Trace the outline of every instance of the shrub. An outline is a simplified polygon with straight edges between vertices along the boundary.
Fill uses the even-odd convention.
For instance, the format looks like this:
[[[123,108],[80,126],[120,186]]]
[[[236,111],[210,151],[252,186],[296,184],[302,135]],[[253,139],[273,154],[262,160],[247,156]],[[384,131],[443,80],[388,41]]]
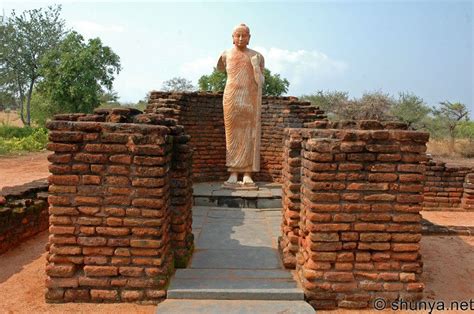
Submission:
[[[45,149],[48,139],[47,129],[43,128],[22,128],[4,127],[0,127],[0,154],[16,153],[20,152],[24,152],[39,151]]]

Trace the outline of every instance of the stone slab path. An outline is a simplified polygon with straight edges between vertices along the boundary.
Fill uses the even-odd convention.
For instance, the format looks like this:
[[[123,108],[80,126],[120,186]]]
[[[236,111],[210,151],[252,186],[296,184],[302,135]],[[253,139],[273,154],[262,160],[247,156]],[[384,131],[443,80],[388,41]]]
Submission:
[[[195,250],[188,269],[178,269],[170,284],[167,300],[158,306],[157,313],[254,313],[258,312],[265,313],[314,313],[312,307],[304,301],[303,291],[294,279],[292,273],[284,268],[281,262],[277,248],[277,239],[280,233],[281,209],[231,208],[197,206],[193,207],[193,231],[195,235]]]

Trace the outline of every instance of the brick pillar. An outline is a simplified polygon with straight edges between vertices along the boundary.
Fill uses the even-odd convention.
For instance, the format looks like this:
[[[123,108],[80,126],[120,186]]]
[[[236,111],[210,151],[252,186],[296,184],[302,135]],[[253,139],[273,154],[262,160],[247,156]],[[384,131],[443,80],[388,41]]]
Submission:
[[[155,114],[141,115],[136,112],[119,109],[111,112],[101,111],[94,115],[59,115],[47,125],[50,130],[50,142],[47,148],[54,152],[49,158],[51,175],[49,179],[50,226],[49,251],[47,262],[46,301],[51,302],[137,302],[156,303],[165,297],[168,278],[173,268],[173,254],[172,239],[175,234],[186,233],[185,238],[191,238],[189,220],[182,230],[178,228],[172,232],[171,228],[179,225],[173,218],[174,205],[172,200],[189,198],[189,188],[178,194],[178,181],[185,176],[171,162],[173,150],[173,134],[184,136],[174,121]],[[175,153],[180,158],[185,158],[185,154]],[[180,143],[175,148],[180,150]],[[106,121],[125,122],[112,123]]]
[[[474,173],[470,173],[466,175],[466,176],[464,184],[464,189],[462,199],[462,209],[470,211],[474,209]]]
[[[428,133],[395,129],[400,125],[373,121],[329,123],[326,129],[314,129],[302,143],[299,248],[297,256],[297,272],[303,286],[308,302],[317,309],[341,307],[348,308],[366,308],[377,296],[392,300],[400,297],[404,299],[419,299],[424,286],[420,281],[422,266],[419,244],[421,237],[420,211],[423,198],[424,164]]]
[[[183,128],[173,128],[174,141],[173,142],[173,153],[170,172],[171,180],[171,238],[175,261],[175,267],[180,268],[186,268],[194,248],[194,237],[192,233],[192,206],[193,202],[192,173],[192,156],[193,152],[189,144],[190,136],[184,134]]]
[[[285,129],[285,138],[283,151],[282,188],[282,222],[281,227],[282,231],[282,235],[279,240],[279,248],[281,252],[284,266],[293,269],[296,267],[296,254],[299,249],[298,243],[299,239],[300,202],[300,197],[301,177],[300,173],[301,165],[301,146],[303,138],[300,132],[296,129]]]

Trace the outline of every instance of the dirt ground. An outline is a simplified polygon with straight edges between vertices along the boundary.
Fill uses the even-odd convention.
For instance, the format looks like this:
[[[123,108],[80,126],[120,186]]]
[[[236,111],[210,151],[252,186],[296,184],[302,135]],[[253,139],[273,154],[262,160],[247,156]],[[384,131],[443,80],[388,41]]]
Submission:
[[[48,304],[44,302],[45,284],[45,276],[44,269],[46,261],[45,245],[47,241],[48,236],[47,232],[43,232],[14,249],[7,252],[0,257],[0,313],[114,313],[154,313],[156,306],[152,305],[122,304],[95,304],[87,303],[79,304],[75,303],[61,304]]]
[[[9,156],[0,156],[0,189],[6,186],[12,186],[19,185],[30,182],[37,179],[45,178],[49,176],[47,156],[52,153],[45,151],[46,152],[30,153],[25,155],[17,156],[13,155]]]

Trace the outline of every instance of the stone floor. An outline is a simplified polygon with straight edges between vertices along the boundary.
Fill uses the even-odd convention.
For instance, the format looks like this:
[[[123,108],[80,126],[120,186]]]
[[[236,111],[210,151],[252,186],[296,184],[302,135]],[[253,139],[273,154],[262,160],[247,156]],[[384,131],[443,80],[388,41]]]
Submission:
[[[303,301],[304,297],[302,289],[296,283],[291,272],[284,269],[277,248],[277,239],[280,233],[281,210],[270,209],[232,208],[194,206],[193,211],[193,231],[195,235],[195,252],[187,269],[179,269],[171,280],[168,292],[168,299],[157,307],[158,313],[186,313],[193,307],[193,313],[253,313],[257,312],[268,313],[314,313],[313,308]]]

